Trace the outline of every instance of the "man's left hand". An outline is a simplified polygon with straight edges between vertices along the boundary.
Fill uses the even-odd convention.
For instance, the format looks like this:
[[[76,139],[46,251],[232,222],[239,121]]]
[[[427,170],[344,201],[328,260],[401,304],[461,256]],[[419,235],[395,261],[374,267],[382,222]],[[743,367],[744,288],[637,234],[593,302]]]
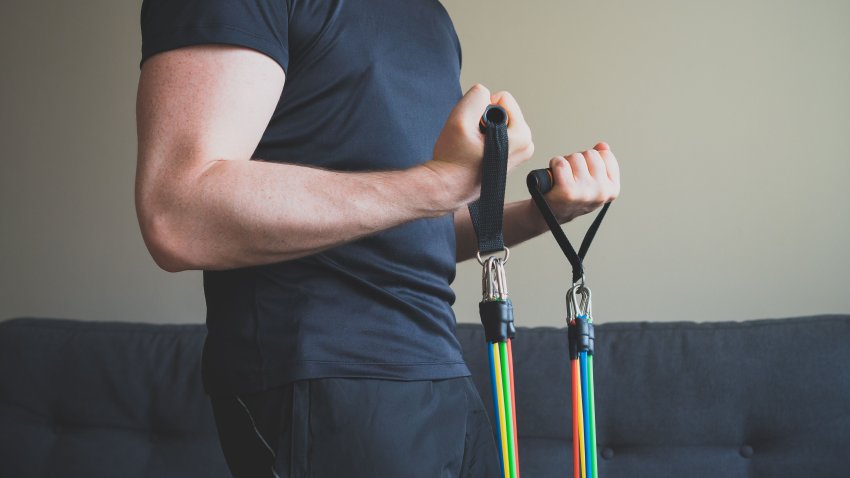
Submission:
[[[618,162],[607,143],[600,142],[592,149],[579,153],[554,157],[549,161],[554,183],[552,190],[546,194],[546,198],[558,220],[563,223],[593,211],[608,202],[612,201],[618,197],[620,190],[620,174]]]

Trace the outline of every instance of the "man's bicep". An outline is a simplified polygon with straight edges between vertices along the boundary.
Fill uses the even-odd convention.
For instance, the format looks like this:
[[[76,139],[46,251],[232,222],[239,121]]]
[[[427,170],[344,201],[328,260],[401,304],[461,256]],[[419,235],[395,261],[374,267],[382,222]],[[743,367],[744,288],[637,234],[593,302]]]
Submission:
[[[255,150],[269,122],[281,95],[285,76],[280,64],[263,53],[244,47],[210,44],[180,48],[153,55],[142,66],[137,98],[138,168],[138,185],[181,178],[201,170],[214,160],[247,160]]]

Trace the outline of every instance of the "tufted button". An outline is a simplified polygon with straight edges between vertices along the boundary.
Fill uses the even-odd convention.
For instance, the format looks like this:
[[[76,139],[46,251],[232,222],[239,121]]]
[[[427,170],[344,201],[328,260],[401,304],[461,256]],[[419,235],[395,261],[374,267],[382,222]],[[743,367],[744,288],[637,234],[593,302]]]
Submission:
[[[739,450],[740,455],[745,458],[749,458],[753,456],[754,452],[753,448],[752,447],[748,445],[743,445]]]
[[[614,453],[613,449],[607,447],[602,450],[601,454],[604,459],[609,460],[613,458],[614,457]]]

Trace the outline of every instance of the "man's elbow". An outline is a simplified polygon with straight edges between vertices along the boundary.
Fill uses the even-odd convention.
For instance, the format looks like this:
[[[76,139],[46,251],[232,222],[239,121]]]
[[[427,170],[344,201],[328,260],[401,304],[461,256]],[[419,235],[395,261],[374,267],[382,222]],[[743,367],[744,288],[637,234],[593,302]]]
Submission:
[[[168,211],[159,210],[139,206],[138,211],[139,224],[144,242],[153,260],[161,269],[173,273],[193,269],[188,249],[183,245],[187,242],[182,239],[179,229],[175,226]]]

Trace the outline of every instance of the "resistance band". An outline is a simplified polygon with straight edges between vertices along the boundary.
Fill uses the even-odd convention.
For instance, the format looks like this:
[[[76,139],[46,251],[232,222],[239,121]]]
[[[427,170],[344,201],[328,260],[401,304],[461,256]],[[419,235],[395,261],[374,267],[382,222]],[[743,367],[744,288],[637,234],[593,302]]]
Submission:
[[[479,304],[479,311],[487,342],[487,352],[490,366],[496,433],[503,478],[519,478],[519,470],[512,352],[511,341],[515,335],[512,304],[509,298],[504,266],[510,255],[509,249],[505,246],[502,232],[505,187],[508,153],[507,114],[500,106],[489,105],[481,119],[480,129],[485,135],[484,159],[482,167],[482,182],[480,199],[468,206],[478,243],[477,259],[482,266],[482,300]]]
[[[590,290],[585,283],[583,261],[591,243],[611,203],[605,204],[589,228],[577,253],[567,238],[544,196],[553,186],[553,179],[549,169],[533,170],[527,177],[527,186],[532,197],[564,254],[572,266],[572,285],[568,291],[566,299],[568,311],[567,322],[572,381],[571,385],[573,454],[573,478],[598,478],[597,459],[595,403],[594,396],[593,362],[594,337]]]

